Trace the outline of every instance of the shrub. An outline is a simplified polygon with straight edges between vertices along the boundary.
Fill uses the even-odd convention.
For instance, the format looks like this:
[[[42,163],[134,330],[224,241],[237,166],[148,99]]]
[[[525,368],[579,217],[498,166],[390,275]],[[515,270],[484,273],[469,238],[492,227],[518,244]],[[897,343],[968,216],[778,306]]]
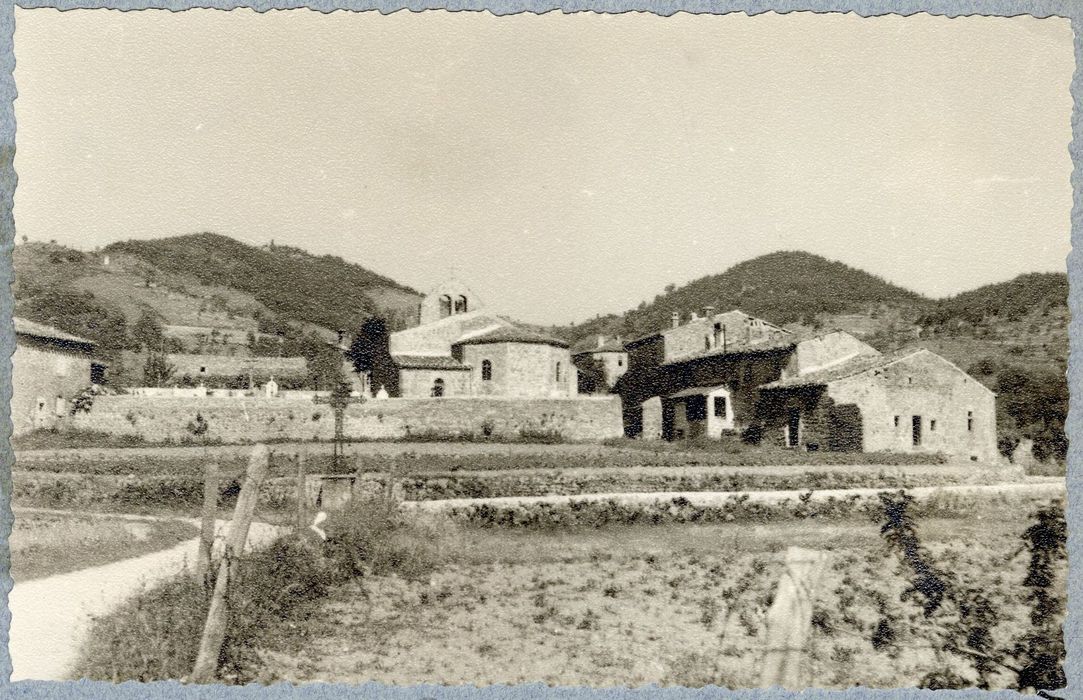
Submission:
[[[437,534],[414,519],[406,518],[382,499],[353,500],[346,509],[331,516],[325,527],[327,534],[324,553],[343,576],[395,574],[407,580],[428,581],[440,562]]]

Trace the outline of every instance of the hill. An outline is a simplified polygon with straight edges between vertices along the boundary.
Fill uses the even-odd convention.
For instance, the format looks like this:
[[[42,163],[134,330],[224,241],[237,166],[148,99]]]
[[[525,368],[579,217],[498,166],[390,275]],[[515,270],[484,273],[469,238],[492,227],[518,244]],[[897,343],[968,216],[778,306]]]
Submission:
[[[227,288],[244,293],[281,320],[309,323],[323,328],[356,330],[365,318],[374,314],[401,314],[413,309],[421,298],[417,292],[388,278],[334,256],[315,256],[297,248],[272,245],[256,247],[211,232],[155,240],[135,240],[111,244],[103,250],[103,254],[128,256],[150,267],[150,279],[174,277],[189,278],[203,285]]]
[[[762,256],[737,264],[722,273],[701,278],[678,288],[672,284],[653,300],[623,314],[600,317],[576,326],[552,329],[570,342],[579,343],[592,334],[621,335],[627,338],[654,332],[669,325],[672,311],[679,311],[685,318],[693,311],[702,313],[703,307],[712,306],[719,310],[738,309],[780,325],[799,323],[813,327],[826,316],[858,315],[863,317],[899,314],[912,317],[931,302],[917,293],[891,284],[871,274],[807,252],[783,251]]]
[[[315,256],[294,248],[278,246],[251,246],[220,235],[198,234],[153,241],[131,241],[111,244],[101,251],[85,252],[50,243],[26,242],[14,248],[16,314],[99,342],[98,354],[112,365],[112,377],[137,383],[145,357],[132,355],[151,347],[177,352],[241,355],[304,355],[312,365],[339,328],[355,331],[366,316],[383,315],[393,324],[409,322],[421,295],[387,278],[333,256]]]

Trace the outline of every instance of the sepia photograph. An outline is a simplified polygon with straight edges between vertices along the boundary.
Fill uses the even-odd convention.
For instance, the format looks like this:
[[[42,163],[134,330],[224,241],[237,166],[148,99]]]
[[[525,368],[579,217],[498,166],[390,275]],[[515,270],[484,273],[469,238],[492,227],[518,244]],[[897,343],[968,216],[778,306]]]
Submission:
[[[1074,40],[1069,18],[840,14],[369,12],[53,9],[15,9],[15,166],[10,427],[9,646],[13,680],[180,681],[185,684],[314,683],[467,686],[975,689],[1060,697],[1066,677],[1069,288]]]

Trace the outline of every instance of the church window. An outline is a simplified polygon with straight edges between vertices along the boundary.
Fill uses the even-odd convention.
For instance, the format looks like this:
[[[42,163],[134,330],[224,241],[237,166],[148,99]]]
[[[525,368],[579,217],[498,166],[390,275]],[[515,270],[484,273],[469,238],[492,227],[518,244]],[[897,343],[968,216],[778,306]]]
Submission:
[[[444,396],[444,380],[439,377],[435,379],[431,392],[432,397],[440,397]]]
[[[491,360],[486,359],[481,362],[481,377],[483,381],[490,381],[492,378],[492,369]]]
[[[559,361],[556,364],[556,382],[560,382],[562,379],[562,367]]]
[[[443,318],[452,315],[452,301],[450,295],[442,295],[440,298],[440,317]]]
[[[456,299],[454,305],[454,313],[458,314],[467,312],[468,308],[467,298],[463,295],[459,295]]]

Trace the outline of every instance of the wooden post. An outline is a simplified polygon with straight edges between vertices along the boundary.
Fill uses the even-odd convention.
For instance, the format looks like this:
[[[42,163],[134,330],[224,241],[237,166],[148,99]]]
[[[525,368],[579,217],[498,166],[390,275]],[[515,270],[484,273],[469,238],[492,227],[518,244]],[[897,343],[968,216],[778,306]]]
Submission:
[[[205,466],[203,490],[203,503],[200,540],[198,555],[195,570],[196,580],[203,580],[205,585],[209,578],[208,574],[210,570],[212,552],[217,514],[217,502],[219,489],[218,464],[214,462],[208,462]]]
[[[808,680],[805,676],[805,654],[811,634],[811,621],[817,585],[828,556],[827,552],[791,547],[787,550],[785,560],[786,568],[780,579],[774,600],[767,614],[766,647],[761,676],[761,687],[780,686],[789,690],[799,690],[807,687]]]
[[[221,647],[226,633],[227,621],[226,594],[230,579],[236,577],[239,570],[239,557],[243,552],[261,486],[267,474],[269,458],[268,448],[262,444],[256,444],[252,450],[246,474],[246,478],[236,505],[217,578],[191,679],[195,683],[209,683],[214,681]]]
[[[306,456],[305,452],[306,448],[302,445],[296,457],[297,461],[296,481],[296,520],[295,525],[297,530],[301,531],[305,529],[307,522],[307,513],[306,502],[307,496],[306,483]]]

